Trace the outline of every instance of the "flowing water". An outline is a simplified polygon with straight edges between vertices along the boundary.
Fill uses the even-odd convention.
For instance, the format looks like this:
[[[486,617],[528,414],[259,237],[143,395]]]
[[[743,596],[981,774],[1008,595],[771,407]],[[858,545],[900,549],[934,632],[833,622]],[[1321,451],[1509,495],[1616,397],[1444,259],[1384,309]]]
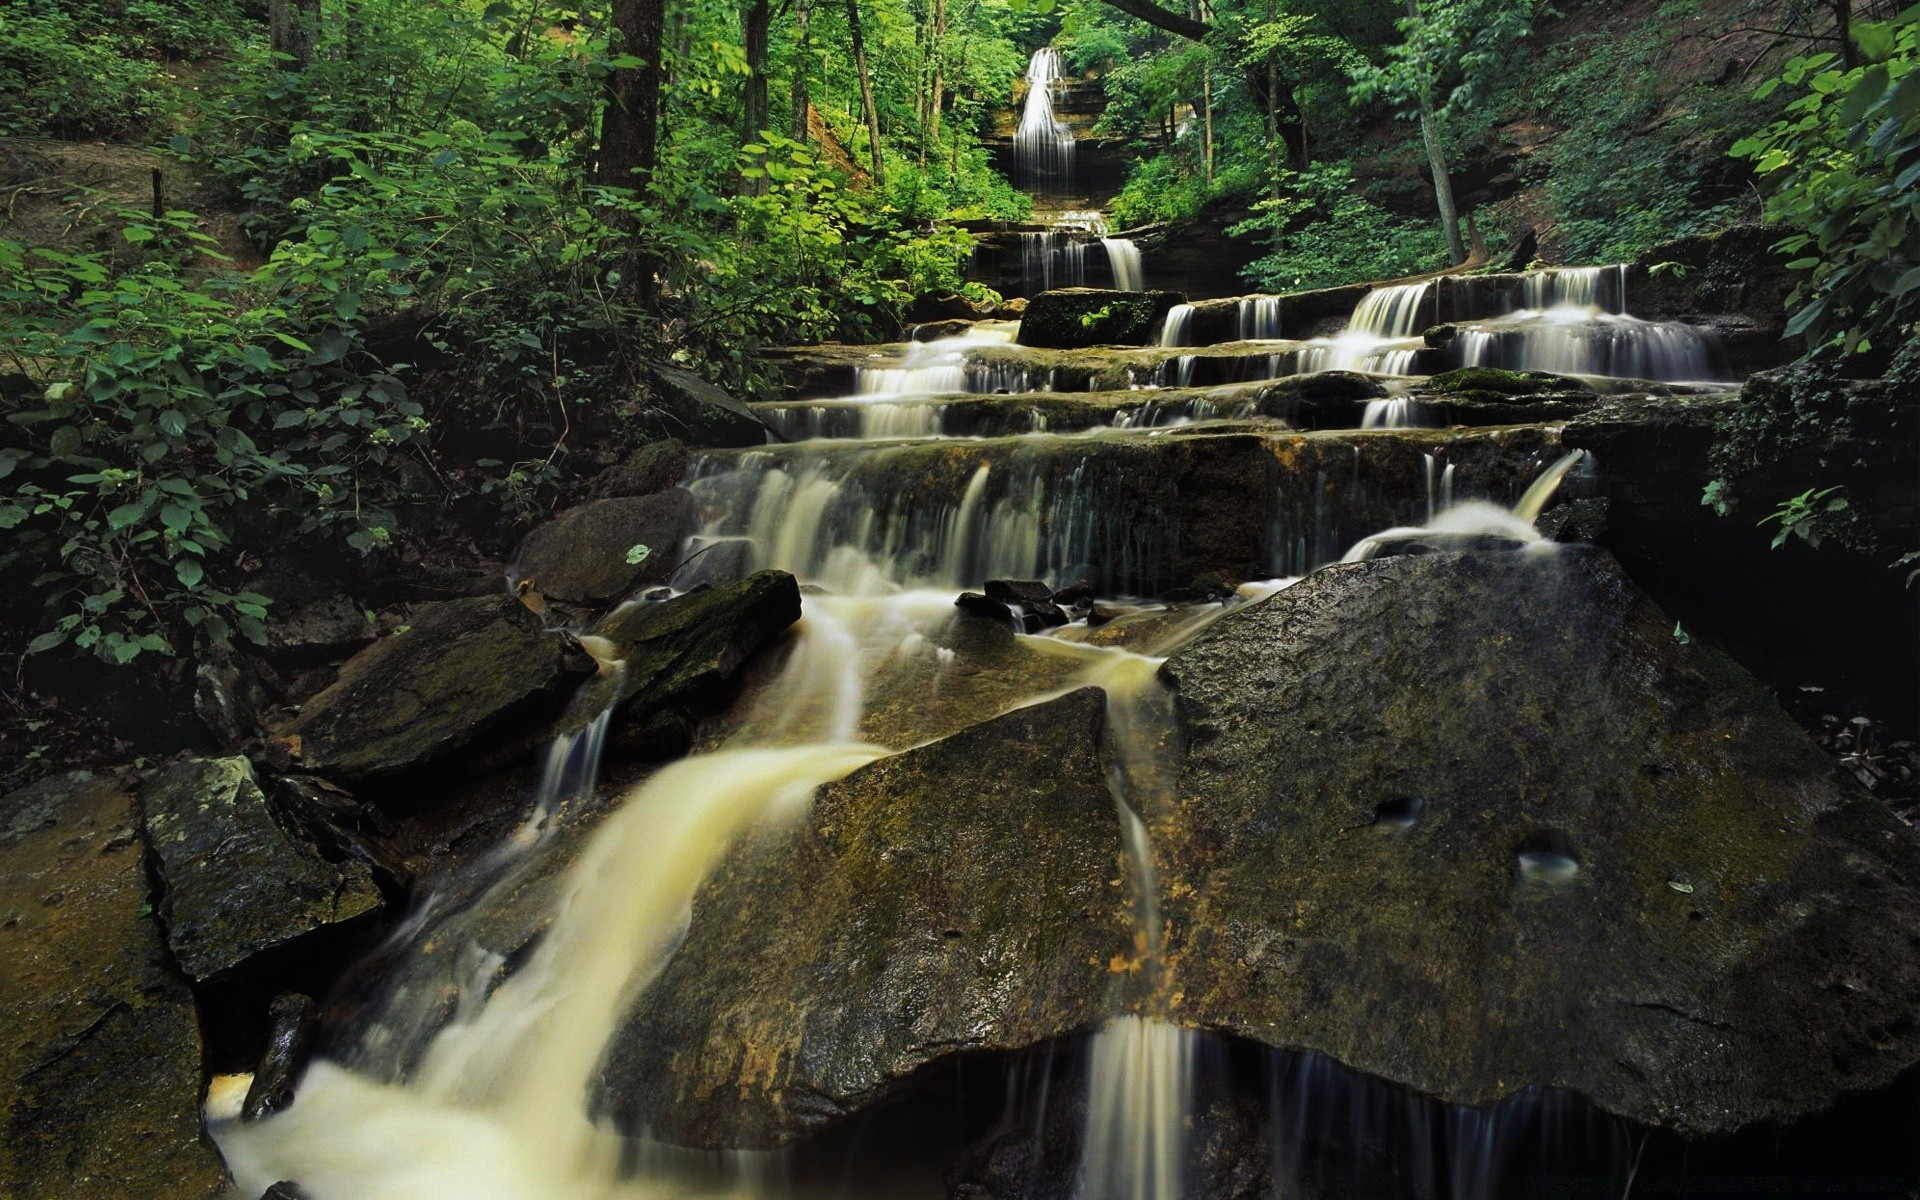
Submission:
[[[1028,91],[1014,139],[1023,187],[1033,193],[1063,193],[1071,188],[1074,138],[1066,125],[1057,119],[1054,109],[1054,93],[1062,78],[1062,65],[1058,52],[1050,46],[1037,50],[1030,61],[1026,76]]]
[[[882,758],[1000,712],[1091,684],[1106,692],[1105,762],[1121,833],[1139,963],[1115,982],[1108,1018],[1088,1035],[1079,1075],[1039,1057],[1043,1116],[1056,1072],[1081,1091],[1073,1154],[1062,1170],[1075,1200],[1177,1200],[1188,1193],[1201,1091],[1222,1083],[1206,1052],[1220,1040],[1176,1023],[1153,833],[1177,818],[1174,699],[1159,679],[1165,659],[1236,605],[1259,601],[1313,568],[1368,559],[1403,537],[1492,537],[1547,553],[1533,522],[1585,456],[1574,451],[1540,472],[1552,434],[1412,432],[1403,393],[1366,403],[1359,432],[1332,437],[1211,427],[1244,411],[1202,395],[1162,412],[1134,405],[1096,432],[971,439],[944,437],[945,411],[958,395],[1048,387],[1017,364],[981,357],[1013,340],[1011,326],[983,326],[861,367],[852,397],[766,410],[810,443],[698,454],[686,480],[700,513],[673,588],[727,581],[759,566],[790,570],[805,584],[804,616],[739,703],[703,735],[702,751],[663,767],[619,797],[600,795],[597,768],[623,664],[601,643],[602,674],[582,688],[576,731],[556,742],[525,818],[502,845],[432,892],[368,967],[386,981],[360,1018],[306,1074],[293,1107],[257,1125],[209,1117],[244,1196],[291,1178],[314,1200],[639,1200],[796,1195],[774,1155],[725,1155],[696,1179],[677,1167],[686,1153],[620,1133],[591,1115],[596,1073],[629,1005],[663,969],[690,923],[694,895],[740,837],[801,821],[817,789]],[[1517,1143],[1568,1125],[1552,1097],[1526,1097],[1491,1110],[1441,1109],[1308,1056],[1271,1055],[1266,1104],[1273,1180],[1289,1197],[1340,1153],[1327,1147],[1356,1130],[1408,1150],[1381,1176],[1427,1180],[1412,1194],[1480,1199],[1498,1195]],[[1231,501],[1258,526],[1270,580],[1243,586],[1227,603],[1154,604],[1191,532],[1179,522],[1189,455],[1232,455],[1244,487]],[[970,660],[953,594],[995,578],[1088,581],[1121,615],[1098,630],[1085,618],[1042,634],[1006,634],[1031,659],[1012,677]],[[1378,288],[1358,305],[1345,333],[1271,360],[1268,368],[1412,370],[1412,339],[1435,317],[1433,284]],[[1072,140],[1051,110],[1059,57],[1036,53],[1017,145],[1035,176],[1057,180],[1070,170]],[[1624,272],[1545,276],[1525,299],[1544,312],[1610,308],[1584,321],[1624,321]],[[1119,285],[1141,287],[1138,252],[1083,212],[1062,235],[1104,240]],[[1243,340],[1280,337],[1280,299],[1250,296],[1235,313]],[[1196,309],[1181,304],[1165,320],[1161,345],[1187,345]],[[1042,248],[1047,279],[1076,268],[1056,245]],[[841,1184],[827,1194],[865,1200],[906,1194]],[[499,933],[500,913],[522,915],[517,936]],[[1601,1129],[1601,1161],[1618,1149]]]

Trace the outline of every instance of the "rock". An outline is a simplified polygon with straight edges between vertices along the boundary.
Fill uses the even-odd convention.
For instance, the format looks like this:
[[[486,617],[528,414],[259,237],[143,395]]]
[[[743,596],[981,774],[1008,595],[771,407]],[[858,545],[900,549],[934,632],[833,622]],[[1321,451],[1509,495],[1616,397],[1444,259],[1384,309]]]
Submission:
[[[389,781],[441,762],[489,735],[497,745],[523,719],[557,707],[571,680],[590,671],[592,665],[565,637],[542,630],[539,620],[512,596],[500,595],[422,605],[405,631],[381,639],[343,665],[338,681],[310,700],[282,733],[303,769],[348,781]]]
[[[649,406],[631,421],[638,431],[658,439],[676,439],[695,446],[734,447],[766,444],[769,431],[747,407],[723,389],[681,368],[655,363],[642,368],[650,396]]]
[[[1517,371],[1491,367],[1462,367],[1433,376],[1419,386],[1422,391],[1447,395],[1455,395],[1477,393],[1498,396],[1517,397],[1556,393],[1591,393],[1593,389],[1572,377],[1537,371]]]
[[[683,752],[690,741],[694,721],[722,706],[747,659],[779,638],[801,615],[800,592],[792,575],[778,571],[760,571],[733,585],[682,595],[663,602],[627,605],[612,612],[593,629],[595,635],[609,639],[625,664],[617,703],[621,706],[609,736],[615,746],[631,753],[666,756]]]
[[[258,1120],[283,1110],[293,1102],[297,1082],[311,1051],[318,1020],[318,1009],[312,998],[296,993],[287,993],[275,998],[269,1007],[269,1030],[268,1039],[243,1103],[242,1118],[248,1121]]]
[[[599,473],[588,483],[587,496],[592,499],[651,495],[675,486],[685,475],[691,457],[687,446],[676,438],[649,442],[635,449],[621,462]]]
[[[1535,522],[1536,530],[1549,540],[1559,542],[1596,542],[1603,536],[1606,530],[1608,501],[1603,497],[1565,501],[1544,512]]]
[[[289,946],[323,930],[333,932],[379,913],[385,902],[364,862],[327,862],[313,845],[298,840],[277,822],[246,758],[193,759],[164,768],[144,781],[139,792],[144,830],[162,889],[159,910],[169,946],[183,971],[202,984],[238,967],[257,955]]]
[[[375,625],[366,609],[343,593],[314,599],[274,605],[269,609],[267,625],[267,654],[276,665],[291,667],[313,666],[355,652],[372,641],[376,635]]]
[[[1771,375],[1757,383],[1763,397],[1683,396],[1606,403],[1566,424],[1563,442],[1594,453],[1592,477],[1575,482],[1574,494],[1603,496],[1610,501],[1603,543],[1689,630],[1714,638],[1751,669],[1784,686],[1814,685],[1862,698],[1909,730],[1920,718],[1911,665],[1920,658],[1920,590],[1907,587],[1895,547],[1920,547],[1920,526],[1911,485],[1916,393],[1876,384],[1860,390],[1857,404],[1842,402],[1837,412],[1794,401],[1776,409]],[[1849,545],[1850,537],[1829,536],[1817,548],[1795,538],[1774,549],[1775,524],[1758,524],[1779,503],[1812,487],[1837,485],[1861,513],[1875,514],[1859,549]],[[1739,507],[1726,517],[1702,500],[1714,478],[1734,481]],[[1724,456],[1746,447],[1745,470],[1717,469],[1711,457],[1717,438]],[[1862,427],[1846,416],[1849,408],[1870,421]]]
[[[259,734],[258,713],[266,703],[261,686],[248,663],[235,653],[231,643],[215,641],[196,654],[195,673],[194,710],[215,746],[221,749],[233,749]]]
[[[200,1135],[200,1038],[191,991],[171,964],[149,901],[149,885],[131,797],[103,777],[76,772],[51,778],[0,799],[0,1034],[1,1196],[85,1200],[205,1200],[223,1193],[225,1173],[216,1150]]]
[[[1169,310],[1186,299],[1179,293],[1159,291],[1126,292],[1084,288],[1072,288],[1046,292],[1032,298],[1021,320],[1018,343],[1024,347],[1073,348],[1105,345],[1148,345]]]
[[[1442,554],[1329,568],[1262,603],[1227,615],[1165,666],[1187,750],[1171,802],[1148,815],[1161,865],[1175,1020],[1308,1052],[1450,1103],[1484,1104],[1538,1085],[1573,1089],[1616,1116],[1698,1137],[1791,1119],[1887,1083],[1920,1061],[1920,842],[1880,804],[1845,785],[1752,678],[1697,640],[1685,644],[1602,550],[1568,546],[1553,554]]]
[[[1087,619],[1089,627],[1095,628],[1109,623],[1125,613],[1125,609],[1095,603],[1092,607]]]
[[[940,339],[959,336],[966,333],[972,329],[979,316],[975,315],[941,319],[935,318],[908,326],[907,335],[912,342],[928,342]]]
[[[776,1146],[888,1097],[925,1063],[959,1052],[1016,1049],[1091,1026],[1106,1010],[1109,967],[1131,961],[1134,934],[1123,915],[1120,832],[1097,747],[1104,703],[1098,689],[1082,689],[868,766],[821,789],[800,828],[767,833],[736,848],[696,895],[685,940],[610,1043],[598,1105],[624,1128],[701,1147]]]
[[[1434,530],[1416,528],[1403,531],[1390,531],[1371,536],[1363,541],[1367,548],[1364,558],[1373,559],[1467,551],[1494,552],[1518,550],[1527,545],[1523,541],[1499,533]]]
[[[956,598],[955,606],[964,613],[1010,624],[1015,622],[1015,615],[1012,608],[1007,604],[981,593],[964,591]]]
[[[1423,344],[1428,348],[1441,349],[1448,347],[1458,335],[1458,326],[1449,323],[1429,327],[1422,335]]]
[[[695,519],[693,497],[686,489],[677,487],[657,494],[597,500],[569,509],[528,533],[517,554],[517,572],[521,581],[550,600],[590,605],[619,600],[640,587],[666,580],[679,559],[679,547]]]
[[[1066,584],[1054,592],[1051,598],[1054,603],[1067,608],[1073,608],[1091,604],[1095,598],[1095,592],[1092,583],[1084,578]]]
[[[1016,604],[1025,606],[1044,605],[1053,603],[1053,590],[1042,580],[1013,580],[988,580],[984,588],[987,597],[1008,604]]]

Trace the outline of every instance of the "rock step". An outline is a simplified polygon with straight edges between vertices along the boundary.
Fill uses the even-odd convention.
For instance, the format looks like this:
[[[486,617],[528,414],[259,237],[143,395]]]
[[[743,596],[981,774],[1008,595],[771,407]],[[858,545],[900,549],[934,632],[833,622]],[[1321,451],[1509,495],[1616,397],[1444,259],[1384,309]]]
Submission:
[[[966,589],[992,578],[1044,579],[1055,587],[1085,577],[1101,595],[1158,595],[1215,570],[1244,579],[1296,574],[1339,557],[1360,538],[1391,526],[1422,522],[1450,496],[1510,503],[1558,452],[1556,430],[1543,426],[1466,430],[1281,431],[1266,427],[1204,426],[1143,435],[1126,431],[938,441],[800,443],[751,451],[712,451],[697,460],[692,490],[702,514],[702,538],[752,538],[755,565],[791,570],[805,580],[839,583],[850,553],[883,569],[896,584]]]

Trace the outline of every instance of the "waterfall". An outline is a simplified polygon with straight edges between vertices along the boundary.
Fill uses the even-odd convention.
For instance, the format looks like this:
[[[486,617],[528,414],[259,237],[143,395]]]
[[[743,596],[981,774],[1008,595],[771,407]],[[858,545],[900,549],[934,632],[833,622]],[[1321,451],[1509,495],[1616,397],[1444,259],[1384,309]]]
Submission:
[[[1014,141],[1019,167],[1029,190],[1060,192],[1071,186],[1074,139],[1067,127],[1055,117],[1053,91],[1063,76],[1058,51],[1049,46],[1037,50],[1031,58],[1026,75],[1028,91]]]
[[[1533,312],[1459,331],[1454,349],[1459,365],[1668,381],[1705,381],[1714,378],[1713,355],[1709,334],[1680,322],[1648,322],[1631,317],[1601,314],[1596,310],[1560,305],[1541,313]]]
[[[1478,499],[1455,505],[1451,503],[1450,486],[1437,514],[1431,516],[1425,526],[1392,528],[1369,536],[1356,543],[1340,560],[1344,563],[1364,562],[1375,557],[1384,546],[1430,534],[1487,535],[1530,546],[1542,546],[1545,541],[1533,525],[1568,473],[1589,457],[1586,450],[1574,450],[1561,456],[1536,478],[1510,510]],[[1429,510],[1435,508],[1430,495]]]
[[[1187,345],[1194,312],[1192,304],[1180,303],[1171,308],[1164,320],[1158,344],[1165,347],[1177,347]]]
[[[1361,301],[1349,322],[1348,331],[1385,339],[1412,337],[1420,332],[1421,311],[1433,289],[1431,281],[1372,289]]]
[[[1075,1200],[1180,1200],[1187,1127],[1191,1103],[1196,1033],[1165,1022],[1126,1015],[1108,1022],[1093,1038],[1088,1096],[1087,1129]]]
[[[1273,340],[1281,337],[1281,301],[1279,296],[1254,296],[1241,298],[1237,305],[1238,339],[1243,341],[1252,340]]]
[[[1101,240],[1106,250],[1116,289],[1127,291],[1138,291],[1144,289],[1144,278],[1141,255],[1138,247],[1129,239],[1102,236]]]

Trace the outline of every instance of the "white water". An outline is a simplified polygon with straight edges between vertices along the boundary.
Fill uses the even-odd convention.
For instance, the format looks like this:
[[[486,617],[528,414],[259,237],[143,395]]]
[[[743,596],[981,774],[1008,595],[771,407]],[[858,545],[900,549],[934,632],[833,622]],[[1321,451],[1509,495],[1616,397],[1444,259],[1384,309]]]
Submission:
[[[1281,299],[1277,296],[1242,297],[1237,304],[1237,331],[1239,340],[1275,340],[1282,336],[1281,313]]]
[[[1164,347],[1177,347],[1187,345],[1194,313],[1192,304],[1182,303],[1174,306],[1168,313],[1164,321],[1158,343]]]
[[[1026,74],[1028,90],[1014,142],[1020,169],[1029,191],[1063,191],[1070,185],[1075,141],[1067,126],[1055,117],[1053,91],[1063,77],[1058,51],[1049,46],[1037,50],[1031,58]]]
[[[1140,249],[1129,239],[1103,236],[1102,241],[1107,253],[1115,288],[1126,291],[1138,291],[1144,289],[1144,273]]]
[[[1186,1151],[1186,1130],[1190,1115],[1197,1033],[1165,1022],[1126,1015],[1108,1022],[1096,1035],[1092,1045],[1086,1140],[1078,1180],[1077,1200],[1178,1200]]]
[[[1586,450],[1575,450],[1562,455],[1536,479],[1510,509],[1479,500],[1446,505],[1423,526],[1396,527],[1366,537],[1352,547],[1340,560],[1346,564],[1372,559],[1387,545],[1429,534],[1484,535],[1504,538],[1531,547],[1550,545],[1533,526],[1567,475],[1589,457]]]

